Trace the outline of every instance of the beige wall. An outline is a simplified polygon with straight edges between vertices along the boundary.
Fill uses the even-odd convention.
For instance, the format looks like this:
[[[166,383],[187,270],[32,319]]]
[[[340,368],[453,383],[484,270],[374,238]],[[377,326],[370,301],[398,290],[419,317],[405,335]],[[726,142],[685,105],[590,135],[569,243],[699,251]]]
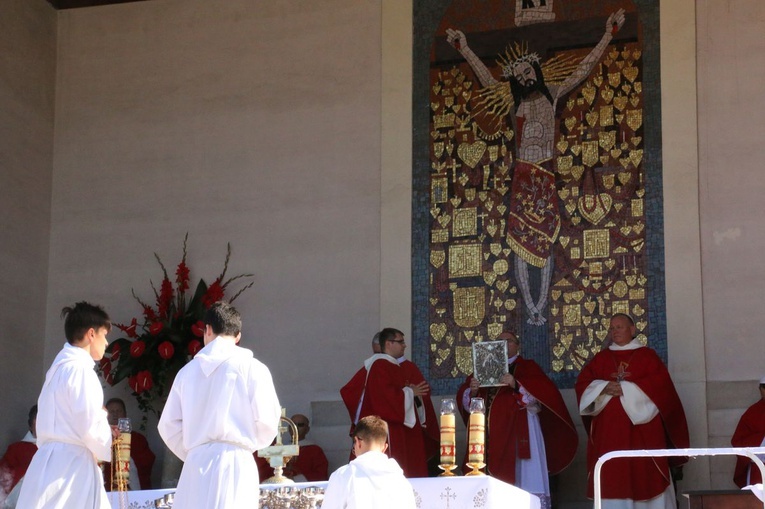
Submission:
[[[0,418],[0,447],[3,451],[6,444],[20,439],[26,431],[27,412],[36,399],[42,382],[45,304],[48,268],[53,130],[53,111],[56,31],[55,12],[45,0],[2,0],[1,4],[0,29],[0,265],[0,360],[0,386],[4,395],[3,414]]]
[[[704,299],[704,320],[709,402],[708,411],[711,446],[726,446],[743,410],[758,399],[757,381],[765,374],[765,342],[761,336],[765,320],[762,303],[765,280],[765,237],[762,226],[758,224],[764,209],[762,201],[765,190],[761,137],[765,100],[761,90],[765,71],[761,58],[765,47],[762,36],[765,25],[765,4],[753,0],[697,1],[699,160],[699,191]],[[712,461],[712,482],[715,487],[733,487],[730,477],[734,462],[731,457]]]

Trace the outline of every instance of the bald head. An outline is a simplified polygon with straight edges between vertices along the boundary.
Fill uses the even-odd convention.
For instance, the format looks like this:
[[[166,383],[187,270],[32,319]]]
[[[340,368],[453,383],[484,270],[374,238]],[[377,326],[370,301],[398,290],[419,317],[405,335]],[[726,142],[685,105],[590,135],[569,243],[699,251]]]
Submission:
[[[299,440],[303,440],[307,434],[310,429],[308,417],[302,414],[296,414],[291,417],[291,419],[297,427]]]

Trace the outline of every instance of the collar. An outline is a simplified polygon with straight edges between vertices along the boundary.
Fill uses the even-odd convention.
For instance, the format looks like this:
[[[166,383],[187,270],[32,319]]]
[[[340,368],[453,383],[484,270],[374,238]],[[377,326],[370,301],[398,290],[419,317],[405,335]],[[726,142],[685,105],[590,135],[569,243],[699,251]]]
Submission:
[[[627,345],[620,346],[613,343],[609,346],[609,350],[616,351],[620,351],[635,350],[644,346],[636,339],[633,339],[631,342],[626,344]]]

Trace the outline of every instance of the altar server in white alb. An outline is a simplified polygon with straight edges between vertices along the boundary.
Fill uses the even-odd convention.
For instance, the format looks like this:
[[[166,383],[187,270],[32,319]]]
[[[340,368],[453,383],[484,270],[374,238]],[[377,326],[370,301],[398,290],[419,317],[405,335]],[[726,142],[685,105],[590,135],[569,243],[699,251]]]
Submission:
[[[277,434],[281,411],[270,372],[266,366],[255,358],[250,350],[236,346],[241,337],[241,317],[238,311],[228,303],[218,301],[205,314],[204,347],[176,376],[158,425],[160,435],[172,452],[185,462],[180,477],[174,501],[175,507],[186,509],[233,509],[258,507],[258,472],[252,452],[270,444]]]
[[[347,465],[339,468],[330,477],[321,507],[325,509],[416,509],[413,489],[396,460],[386,455],[388,431],[387,423],[377,415],[360,418],[353,432],[353,450],[356,458]]]
[[[107,421],[107,414],[103,406],[103,390],[94,369],[95,361],[102,359],[108,343],[106,336],[111,328],[110,318],[102,308],[85,302],[79,302],[75,306],[64,308],[66,344],[56,357],[46,376],[38,401],[38,411],[36,427],[38,449],[31,462],[22,485],[17,507],[27,509],[110,509],[98,461],[110,460],[113,432]]]

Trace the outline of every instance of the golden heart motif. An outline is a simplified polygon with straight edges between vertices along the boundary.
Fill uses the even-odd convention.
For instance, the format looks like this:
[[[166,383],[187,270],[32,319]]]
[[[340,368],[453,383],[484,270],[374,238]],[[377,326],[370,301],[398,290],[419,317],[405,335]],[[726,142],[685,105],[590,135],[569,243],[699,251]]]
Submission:
[[[617,174],[617,177],[619,181],[622,185],[627,185],[625,184],[629,183],[632,177],[632,173],[628,171],[622,171]]]
[[[582,322],[583,322],[585,326],[589,326],[592,320],[592,318],[590,315],[586,315],[582,317]]]
[[[567,140],[562,138],[557,142],[556,147],[559,151],[561,154],[565,153],[568,148],[569,144]]]
[[[432,89],[435,95],[438,95],[441,89],[441,85],[439,84],[437,84],[433,86]]]
[[[645,189],[644,188],[640,188],[635,191],[635,194],[640,198],[642,198],[643,197],[645,193]]]
[[[603,82],[603,78],[601,75],[597,75],[593,80],[594,85],[598,88],[600,88]]]
[[[584,291],[580,290],[573,292],[571,292],[571,298],[577,302],[581,302],[585,295]]]
[[[570,237],[568,236],[560,236],[559,239],[558,239],[561,245],[565,249],[569,243],[570,239]]]
[[[572,224],[576,226],[578,226],[579,225],[581,221],[581,217],[579,216],[573,216],[571,219]]]
[[[634,287],[637,282],[637,276],[633,275],[626,275],[625,278],[626,282],[630,287]]]
[[[610,88],[606,88],[601,90],[601,96],[603,100],[604,100],[606,104],[610,104],[613,99],[614,95],[613,89]]]
[[[587,113],[585,117],[588,124],[592,127],[594,127],[598,121],[599,115],[597,112],[593,111]]]
[[[638,222],[634,225],[633,226],[633,230],[636,234],[640,234],[644,229],[645,227],[644,223],[640,222]]]
[[[459,183],[464,187],[467,183],[469,181],[469,177],[465,174],[461,174],[458,179]]]
[[[628,97],[620,94],[613,99],[613,103],[616,108],[620,111],[624,110],[628,102]]]
[[[608,174],[606,175],[602,175],[602,181],[603,185],[606,189],[610,189],[614,187],[615,178],[613,174]]]
[[[440,225],[444,228],[449,224],[451,220],[451,216],[445,214],[438,217],[438,221]]]
[[[445,323],[432,323],[429,328],[431,336],[437,341],[442,340],[445,335],[447,331],[447,327]]]
[[[559,358],[564,354],[566,350],[563,346],[559,344],[554,347],[553,348],[553,352],[556,357]]]
[[[610,160],[610,156],[607,154],[603,155],[601,155],[599,159],[602,165],[606,166],[609,160]]]
[[[440,106],[440,103],[435,103],[431,102],[431,108],[434,112],[438,110]]]
[[[580,282],[585,288],[590,286],[590,282],[589,278],[585,277],[580,280]]]
[[[511,311],[516,308],[516,301],[513,299],[509,299],[505,301],[504,305],[506,310]]]
[[[642,82],[639,81],[635,83],[634,84],[633,88],[636,93],[640,94],[642,91]]]
[[[480,162],[487,148],[487,144],[481,140],[478,140],[471,144],[465,143],[458,145],[457,154],[464,163],[473,169]]]
[[[497,206],[497,210],[500,214],[504,216],[506,211],[507,211],[507,206],[503,204]]]
[[[620,60],[621,61],[617,61],[616,64],[617,68],[620,70],[625,66],[625,62]]]
[[[569,214],[570,215],[576,210],[577,206],[576,202],[572,200],[567,201],[564,206],[566,210]]]
[[[637,107],[638,106],[640,102],[640,98],[637,94],[633,94],[630,98],[630,103],[633,107]]]
[[[628,94],[628,96],[632,89],[632,85],[628,83],[625,83],[625,84],[621,86],[621,90],[627,94]]]
[[[489,247],[490,249],[491,254],[495,255],[493,256],[498,256],[501,252],[502,251],[502,247],[500,243],[496,242],[495,243],[491,243]]]
[[[460,197],[454,197],[449,200],[454,208],[458,208],[462,201]]]
[[[564,118],[564,123],[568,130],[568,132],[571,132],[576,125],[577,123],[577,119],[573,116],[569,117]]]
[[[635,324],[638,330],[642,332],[646,328],[647,324],[647,321],[643,320],[640,320],[635,323]]]
[[[561,290],[552,290],[551,295],[552,293],[553,300],[555,301],[559,300],[560,297],[562,293]]]
[[[608,74],[608,80],[609,84],[612,88],[616,88],[620,86],[622,76],[620,72],[611,72],[609,73]]]
[[[642,316],[645,312],[645,311],[642,307],[637,304],[635,304],[632,309],[632,312],[633,316],[638,316],[636,317]]]
[[[601,193],[598,195],[587,195],[579,197],[578,202],[578,209],[581,215],[593,225],[597,225],[609,212],[612,204],[612,197],[606,193]]]
[[[553,360],[552,363],[552,367],[555,373],[556,372],[560,372],[563,370],[564,366],[564,362],[561,360]]]
[[[610,154],[613,159],[618,160],[622,153],[622,150],[618,148],[614,148],[610,150]]]
[[[628,157],[622,157],[624,158],[620,158],[619,161],[623,168],[628,168],[631,162],[630,158]]]
[[[481,202],[485,202],[488,196],[488,193],[485,191],[479,191],[478,194],[479,198]]]
[[[494,205],[494,203],[492,199],[489,199],[484,203],[487,210],[490,211],[493,209]]]
[[[614,259],[609,259],[605,261],[604,264],[609,270],[614,268],[613,267],[615,266],[616,262]]]
[[[622,71],[623,75],[632,83],[635,81],[638,75],[638,68],[633,66],[626,66]]]
[[[578,166],[572,166],[571,171],[572,176],[577,180],[580,180],[583,174],[584,170],[584,166],[580,165],[576,165]]]
[[[430,213],[434,219],[437,218],[441,211],[439,207],[435,205],[430,208]]]
[[[640,163],[642,161],[643,153],[643,149],[635,149],[630,152],[630,159],[635,166],[637,167]]]
[[[562,200],[566,200],[570,194],[570,190],[567,188],[563,188],[558,191],[558,194],[561,199]]]
[[[571,98],[567,100],[566,108],[570,111],[572,111],[575,105],[575,99]]]
[[[455,104],[452,109],[455,113],[459,113],[459,112],[462,107],[462,105],[460,104]]]
[[[580,144],[576,144],[571,146],[571,151],[575,156],[579,156],[582,150],[582,146]]]
[[[496,284],[497,289],[500,290],[503,294],[508,289],[509,285],[509,281],[505,280],[501,280],[503,281],[498,281]]]
[[[488,232],[491,237],[495,237],[494,236],[498,228],[496,224],[492,221],[485,227],[487,232]]]
[[[490,340],[495,340],[502,333],[503,329],[503,324],[494,322],[487,325],[487,332]]]
[[[618,202],[613,205],[613,206],[616,211],[619,212],[621,211],[624,205],[623,203],[619,202]]]
[[[596,93],[596,88],[592,86],[589,82],[581,91],[582,95],[585,99],[590,105],[593,103]]]
[[[584,303],[584,307],[588,312],[588,313],[592,314],[596,307],[596,302],[592,300],[589,300]]]

